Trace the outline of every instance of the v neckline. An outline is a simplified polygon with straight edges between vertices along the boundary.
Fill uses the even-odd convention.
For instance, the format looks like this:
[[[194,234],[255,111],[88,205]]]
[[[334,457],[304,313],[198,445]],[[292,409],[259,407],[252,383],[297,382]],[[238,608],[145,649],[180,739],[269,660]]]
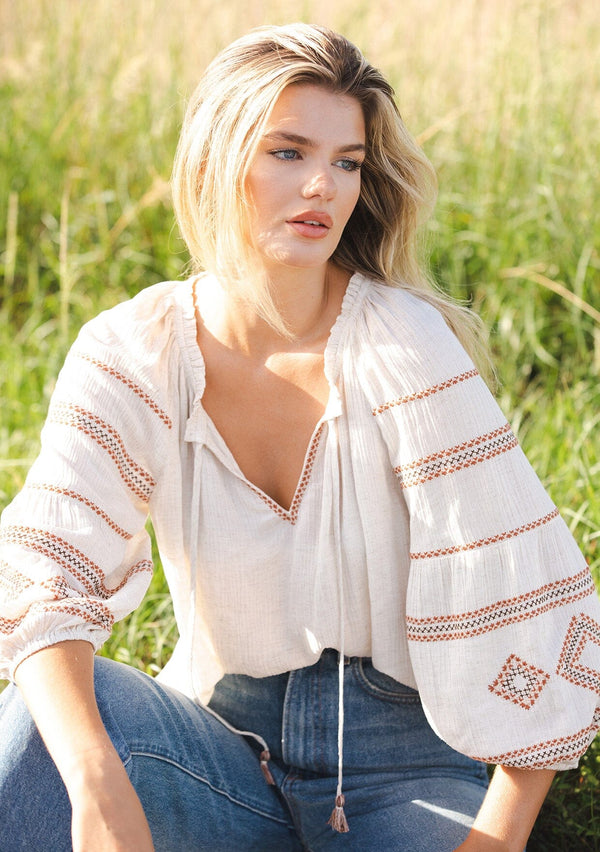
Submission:
[[[349,281],[344,294],[339,312],[331,328],[324,350],[324,372],[329,388],[328,400],[323,413],[315,425],[307,446],[299,478],[288,510],[245,476],[234,455],[202,403],[205,386],[206,369],[203,354],[197,340],[197,328],[195,291],[198,282],[204,274],[187,280],[183,318],[183,349],[188,359],[188,368],[191,375],[194,390],[193,409],[192,417],[200,411],[207,429],[215,440],[215,447],[223,463],[278,516],[295,525],[302,499],[309,483],[323,432],[327,422],[341,414],[341,401],[336,382],[338,374],[337,356],[339,341],[351,315],[364,282],[363,276],[354,272]]]
[[[241,469],[231,450],[205,409],[202,406],[202,412],[212,436],[216,440],[221,458],[231,472],[235,474],[251,491],[277,515],[295,525],[302,499],[310,481],[312,472],[326,421],[324,413],[316,425],[308,444],[298,482],[291,501],[289,509],[287,509],[257,485],[248,479]]]

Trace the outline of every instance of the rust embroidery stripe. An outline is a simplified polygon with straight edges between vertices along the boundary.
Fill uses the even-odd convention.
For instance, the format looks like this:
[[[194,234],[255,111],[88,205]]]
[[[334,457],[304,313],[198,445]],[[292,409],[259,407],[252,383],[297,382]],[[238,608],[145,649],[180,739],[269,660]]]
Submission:
[[[99,626],[108,631],[112,629],[114,618],[108,609],[97,601],[90,601],[80,598],[74,599],[63,599],[59,601],[39,602],[32,605],[29,611],[31,613],[47,613],[62,612]],[[0,633],[8,634],[15,631],[27,616],[23,615],[15,619],[7,619],[0,616]]]
[[[256,486],[250,482],[246,480],[247,484],[255,494],[275,512],[278,516],[294,525],[296,523],[300,505],[304,494],[309,483],[324,426],[323,422],[314,435],[308,450],[300,479],[289,510],[287,510]]]
[[[140,398],[160,419],[170,430],[172,427],[172,422],[170,418],[162,408],[135,382],[124,374],[107,364],[83,352],[75,352],[76,357],[86,361],[121,382]]]
[[[510,624],[516,623],[539,616],[555,608],[571,604],[595,593],[595,588],[587,565],[582,571],[570,577],[552,582],[526,593],[468,612],[419,618],[407,616],[407,636],[410,641],[427,642],[457,640],[475,637],[501,628]]]
[[[55,494],[67,497],[80,502],[86,506],[99,516],[113,531],[123,539],[128,540],[132,538],[132,534],[121,528],[116,522],[111,519],[109,515],[88,498],[73,490],[63,488],[47,483],[31,483],[24,487],[34,490],[46,491]]]
[[[488,460],[506,452],[518,446],[518,442],[508,423],[500,428],[448,449],[437,452],[426,457],[394,468],[394,472],[398,477],[403,489],[427,482],[441,476],[445,476]]]
[[[107,452],[114,462],[121,477],[128,487],[137,497],[146,502],[150,499],[155,483],[151,475],[135,462],[127,452],[120,436],[114,428],[91,412],[77,405],[66,403],[59,403],[51,407],[47,421],[78,429],[88,436]]]
[[[472,550],[491,545],[513,538],[542,526],[556,518],[559,514],[558,509],[556,508],[541,518],[534,520],[517,528],[475,541],[430,551],[418,552],[411,552],[410,556],[412,560],[419,560],[430,559]]]
[[[555,738],[530,746],[499,754],[482,757],[471,756],[476,760],[488,763],[505,765],[513,767],[532,769],[549,768],[557,764],[576,761],[588,747],[592,737],[600,726],[600,709],[597,709],[592,722],[589,726],[569,736]]]
[[[69,572],[86,590],[90,594],[107,599],[120,590],[134,574],[144,571],[152,571],[152,561],[142,560],[129,568],[119,585],[109,589],[104,582],[104,574],[100,567],[79,550],[57,535],[41,529],[19,526],[10,526],[1,531],[0,541],[21,546],[45,556]]]
[[[394,407],[426,398],[439,392],[443,391],[472,378],[478,377],[478,372],[475,368],[450,378],[443,382],[425,389],[388,401],[377,407],[372,409],[373,416],[376,416]]]

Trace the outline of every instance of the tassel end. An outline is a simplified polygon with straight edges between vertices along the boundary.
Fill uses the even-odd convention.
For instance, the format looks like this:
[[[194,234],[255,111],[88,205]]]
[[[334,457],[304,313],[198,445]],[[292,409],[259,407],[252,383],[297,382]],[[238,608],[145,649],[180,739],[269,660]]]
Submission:
[[[269,785],[275,786],[275,782],[269,767],[268,762],[270,759],[270,752],[266,749],[261,752],[260,759],[260,766],[266,782]]]
[[[336,796],[336,802],[328,823],[332,828],[335,831],[339,833],[345,833],[349,832],[349,826],[344,812],[345,798],[342,793]]]

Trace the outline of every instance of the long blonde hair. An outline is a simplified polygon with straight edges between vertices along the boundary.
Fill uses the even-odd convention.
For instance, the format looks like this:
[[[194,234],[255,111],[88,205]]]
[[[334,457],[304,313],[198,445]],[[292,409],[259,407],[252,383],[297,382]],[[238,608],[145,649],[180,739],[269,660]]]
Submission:
[[[332,92],[355,97],[363,109],[366,134],[366,155],[361,171],[361,194],[331,260],[349,272],[360,272],[386,284],[408,289],[436,306],[474,359],[485,369],[488,363],[477,317],[438,290],[420,260],[419,232],[435,204],[437,185],[434,169],[405,126],[396,106],[392,86],[346,38],[326,28],[305,24],[259,27],[224,49],[207,68],[187,107],[174,165],[172,183],[175,212],[195,268],[209,270],[236,289],[273,326],[286,335],[287,330],[267,288],[257,286],[252,249],[245,237],[248,202],[245,184],[248,167],[275,102],[287,85],[305,83],[322,86]]]

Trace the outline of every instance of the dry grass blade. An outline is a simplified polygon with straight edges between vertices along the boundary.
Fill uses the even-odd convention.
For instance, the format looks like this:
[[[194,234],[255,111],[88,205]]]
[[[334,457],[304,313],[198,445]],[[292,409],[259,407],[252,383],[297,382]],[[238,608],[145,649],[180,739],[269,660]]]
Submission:
[[[504,279],[521,278],[534,282],[556,293],[588,315],[600,325],[600,311],[595,308],[576,294],[571,291],[561,282],[549,278],[533,268],[519,267],[504,269],[499,272],[499,277]]]

